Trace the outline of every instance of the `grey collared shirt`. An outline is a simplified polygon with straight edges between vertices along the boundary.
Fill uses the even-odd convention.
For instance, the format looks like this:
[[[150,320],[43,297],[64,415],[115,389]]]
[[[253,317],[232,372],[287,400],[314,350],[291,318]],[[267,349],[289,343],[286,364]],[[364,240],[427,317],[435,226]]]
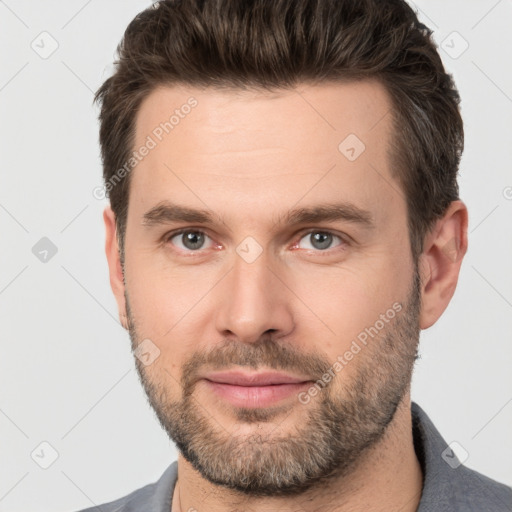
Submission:
[[[417,512],[512,512],[512,489],[462,465],[442,437],[424,411],[413,401],[412,406],[414,448],[423,470],[424,481],[421,499]],[[165,471],[158,481],[147,485],[115,501],[85,509],[79,512],[164,512],[171,512],[172,497],[177,477],[177,461],[174,461]]]

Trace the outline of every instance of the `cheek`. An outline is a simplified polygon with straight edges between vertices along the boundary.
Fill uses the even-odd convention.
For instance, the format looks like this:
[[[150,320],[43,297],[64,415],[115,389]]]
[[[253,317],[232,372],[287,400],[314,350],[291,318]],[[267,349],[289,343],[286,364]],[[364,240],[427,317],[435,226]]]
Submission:
[[[339,343],[352,334],[364,320],[370,305],[364,284],[358,275],[339,268],[318,268],[312,267],[299,275],[295,274],[291,287],[303,302],[297,304],[309,318],[314,312],[313,324],[302,325],[301,328],[313,329],[317,337],[323,334],[327,338]]]
[[[144,325],[153,330],[160,336],[173,327],[198,301],[205,292],[203,289],[207,286],[209,279],[205,279],[205,275],[192,266],[184,267],[177,267],[169,265],[161,255],[142,249],[126,258],[126,285],[130,300],[130,304],[140,326]]]
[[[358,264],[335,267],[310,266],[310,268],[290,275],[291,282],[290,286],[301,300],[298,305],[303,313],[303,317],[307,322],[298,320],[300,331],[327,354],[332,361],[349,350],[353,341],[360,335],[364,338],[365,329],[376,325],[384,334],[389,326],[386,321],[383,331],[381,316],[390,311],[393,316],[395,309],[406,299],[409,283],[409,269],[404,265],[401,270],[393,269],[393,254],[389,251],[382,251],[380,255],[375,253],[359,260]]]
[[[148,375],[161,382],[167,382],[171,385],[177,384],[180,380],[182,366],[198,348],[201,343],[206,337],[205,321],[212,318],[211,312],[205,310],[210,294],[222,273],[217,269],[206,269],[201,266],[171,267],[155,258],[139,253],[126,260],[126,284],[131,310],[136,326],[137,336],[140,340],[148,338],[156,344],[160,351],[159,357],[151,368],[147,367]]]

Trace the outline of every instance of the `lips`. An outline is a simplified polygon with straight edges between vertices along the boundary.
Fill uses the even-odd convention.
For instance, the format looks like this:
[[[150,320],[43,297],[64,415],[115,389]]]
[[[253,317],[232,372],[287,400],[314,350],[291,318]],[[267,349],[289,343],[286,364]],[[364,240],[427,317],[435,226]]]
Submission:
[[[285,400],[290,400],[311,385],[312,381],[304,377],[275,372],[250,373],[237,371],[208,373],[202,380],[207,390],[221,399],[230,403],[235,407],[254,408],[270,407]]]
[[[215,372],[207,374],[203,378],[209,381],[222,384],[227,384],[235,386],[256,387],[289,384],[298,384],[311,381],[306,377],[294,376],[277,372],[250,373],[237,371],[230,371],[228,372]]]

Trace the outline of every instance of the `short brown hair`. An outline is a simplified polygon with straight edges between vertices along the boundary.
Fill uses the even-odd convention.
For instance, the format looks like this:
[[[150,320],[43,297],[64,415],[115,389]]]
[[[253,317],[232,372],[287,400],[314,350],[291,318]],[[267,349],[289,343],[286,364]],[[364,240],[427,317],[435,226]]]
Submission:
[[[269,90],[290,88],[300,83],[376,79],[385,87],[392,100],[391,169],[406,196],[411,251],[415,262],[423,250],[423,239],[452,201],[458,199],[457,172],[464,144],[463,125],[459,110],[460,98],[451,76],[446,73],[428,28],[419,21],[415,13],[404,0],[161,0],[137,15],[127,28],[119,47],[114,74],[104,82],[96,94],[95,100],[100,103],[100,137],[104,180],[106,184],[129,159],[134,145],[135,120],[141,103],[157,86],[182,84],[202,87]],[[115,216],[122,258],[129,196],[130,172],[108,193]]]

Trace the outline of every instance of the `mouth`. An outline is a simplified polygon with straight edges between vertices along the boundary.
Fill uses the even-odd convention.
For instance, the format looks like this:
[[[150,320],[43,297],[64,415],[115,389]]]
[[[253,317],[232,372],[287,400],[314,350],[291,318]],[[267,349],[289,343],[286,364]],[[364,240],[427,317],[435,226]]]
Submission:
[[[280,401],[297,395],[312,384],[313,380],[300,376],[295,376],[276,372],[252,373],[230,371],[232,372],[220,372],[207,374],[203,379],[209,390],[222,399],[227,401],[236,406],[250,408],[267,407]]]

